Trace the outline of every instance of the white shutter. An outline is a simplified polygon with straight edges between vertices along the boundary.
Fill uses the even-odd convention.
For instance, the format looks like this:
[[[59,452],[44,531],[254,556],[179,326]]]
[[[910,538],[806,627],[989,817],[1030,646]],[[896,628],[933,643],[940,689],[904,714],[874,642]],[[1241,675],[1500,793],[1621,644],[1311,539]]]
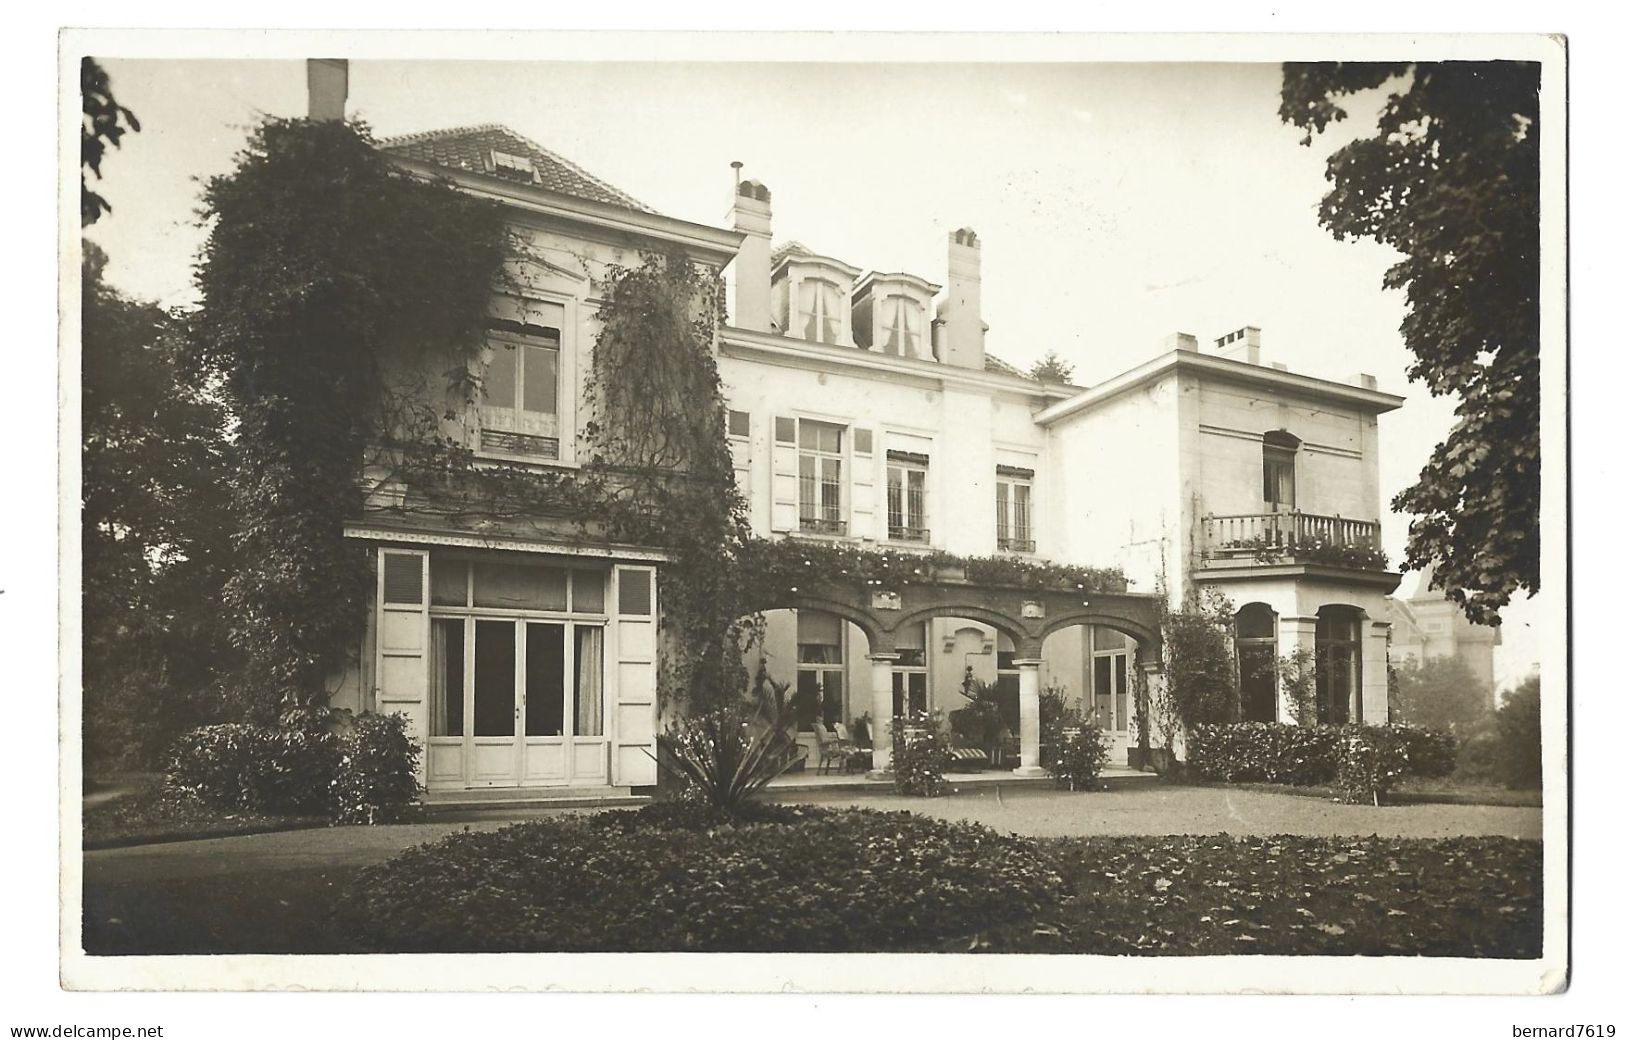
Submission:
[[[377,635],[374,700],[379,713],[403,712],[411,721],[410,735],[421,743],[426,743],[426,697],[428,682],[428,552],[379,548],[376,599]]]
[[[852,435],[853,452],[851,471],[851,516],[850,533],[854,536],[872,540],[880,537],[877,527],[875,512],[875,461],[872,430],[853,428]]]
[[[655,761],[658,712],[656,693],[656,623],[657,619],[656,572],[653,567],[616,565],[613,573],[610,608],[614,635],[612,685],[609,692],[612,742],[611,784],[617,786],[643,786],[656,784],[659,775]]]
[[[796,441],[796,420],[792,417],[780,417],[774,419],[771,453],[771,531],[786,532],[796,530],[799,525],[798,471],[798,457]]]

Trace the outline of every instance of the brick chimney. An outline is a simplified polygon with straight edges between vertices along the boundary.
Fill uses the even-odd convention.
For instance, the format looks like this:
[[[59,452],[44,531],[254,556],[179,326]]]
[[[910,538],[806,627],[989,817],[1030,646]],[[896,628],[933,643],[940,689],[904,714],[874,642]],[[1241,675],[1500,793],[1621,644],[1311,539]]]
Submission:
[[[1215,352],[1220,356],[1256,365],[1260,363],[1260,344],[1261,332],[1259,327],[1247,326],[1215,339]]]
[[[773,332],[770,299],[771,257],[771,194],[766,186],[756,181],[738,179],[742,163],[734,162],[735,186],[732,205],[728,217],[733,229],[746,235],[731,266],[733,291],[732,323],[739,328],[763,332]]]
[[[985,361],[985,334],[987,327],[981,319],[981,253],[979,238],[971,228],[959,228],[949,235],[947,296],[937,307],[938,335],[936,339],[938,359],[943,363],[982,371]]]
[[[307,59],[308,119],[315,121],[344,121],[348,87],[348,64],[346,59]]]

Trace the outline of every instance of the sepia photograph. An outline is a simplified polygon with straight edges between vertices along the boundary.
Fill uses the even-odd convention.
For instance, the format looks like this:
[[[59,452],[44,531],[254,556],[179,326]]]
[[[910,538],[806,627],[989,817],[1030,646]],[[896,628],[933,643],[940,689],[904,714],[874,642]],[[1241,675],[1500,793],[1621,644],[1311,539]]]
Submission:
[[[485,35],[165,33],[81,31],[60,38],[63,176],[61,388],[62,980],[67,989],[648,989],[674,991],[1557,993],[1569,984],[1566,44],[1560,37],[1101,37],[887,34],[584,37]]]

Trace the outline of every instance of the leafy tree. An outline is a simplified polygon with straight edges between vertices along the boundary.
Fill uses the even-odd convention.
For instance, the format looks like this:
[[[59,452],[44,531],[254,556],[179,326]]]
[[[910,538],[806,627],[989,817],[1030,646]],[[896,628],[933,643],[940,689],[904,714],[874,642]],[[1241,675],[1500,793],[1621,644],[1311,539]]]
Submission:
[[[88,186],[87,172],[101,179],[101,162],[107,146],[119,147],[122,136],[128,131],[140,132],[140,124],[133,112],[117,103],[111,89],[110,78],[94,59],[88,56],[81,59],[81,86],[83,117],[81,139],[81,212],[82,227],[96,222],[104,212],[111,212],[112,204]]]
[[[1542,784],[1542,756],[1540,714],[1540,679],[1538,672],[1526,679],[1508,695],[1496,715],[1496,731],[1499,741],[1499,771],[1502,782],[1512,788],[1537,788]]]
[[[1189,596],[1180,610],[1165,610],[1161,621],[1166,699],[1174,720],[1162,719],[1166,731],[1167,722],[1175,720],[1187,730],[1197,725],[1235,722],[1241,714],[1236,683],[1236,662],[1230,635],[1233,607],[1221,596],[1210,590]],[[1165,744],[1173,734],[1164,731]]]
[[[228,549],[224,471],[229,449],[222,436],[224,415],[200,377],[176,320],[153,304],[130,299],[104,282],[105,253],[86,241],[83,261],[82,511],[85,732],[91,759],[149,765],[172,737],[218,710],[209,688],[226,653],[217,607]]]
[[[1362,91],[1390,88],[1373,135],[1358,138],[1329,156],[1326,175],[1333,186],[1320,204],[1319,220],[1337,239],[1368,238],[1395,248],[1403,257],[1385,273],[1384,287],[1404,290],[1409,306],[1400,331],[1415,359],[1408,371],[1435,395],[1455,395],[1457,422],[1410,487],[1394,498],[1394,508],[1411,514],[1406,569],[1434,566],[1435,582],[1478,623],[1499,624],[1499,612],[1516,590],[1539,590],[1539,181],[1538,64],[1518,62],[1350,63],[1286,63],[1280,111],[1282,121],[1306,130],[1304,144],[1347,115],[1340,100]]]
[[[1459,655],[1424,659],[1410,658],[1397,663],[1393,668],[1394,684],[1390,690],[1390,712],[1397,721],[1463,736],[1490,712],[1491,689]]]
[[[1051,349],[1045,353],[1030,371],[1031,378],[1043,382],[1069,383],[1075,366],[1061,358],[1055,350]]]

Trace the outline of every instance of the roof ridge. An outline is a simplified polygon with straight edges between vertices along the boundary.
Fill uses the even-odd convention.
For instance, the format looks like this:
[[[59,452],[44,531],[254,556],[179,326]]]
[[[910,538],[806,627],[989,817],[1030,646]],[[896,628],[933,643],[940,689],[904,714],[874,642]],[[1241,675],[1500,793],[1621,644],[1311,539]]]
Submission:
[[[497,130],[513,133],[509,128],[495,123],[484,123],[404,133],[377,139],[375,143],[379,147],[386,147],[426,140],[432,140],[470,133]]]

